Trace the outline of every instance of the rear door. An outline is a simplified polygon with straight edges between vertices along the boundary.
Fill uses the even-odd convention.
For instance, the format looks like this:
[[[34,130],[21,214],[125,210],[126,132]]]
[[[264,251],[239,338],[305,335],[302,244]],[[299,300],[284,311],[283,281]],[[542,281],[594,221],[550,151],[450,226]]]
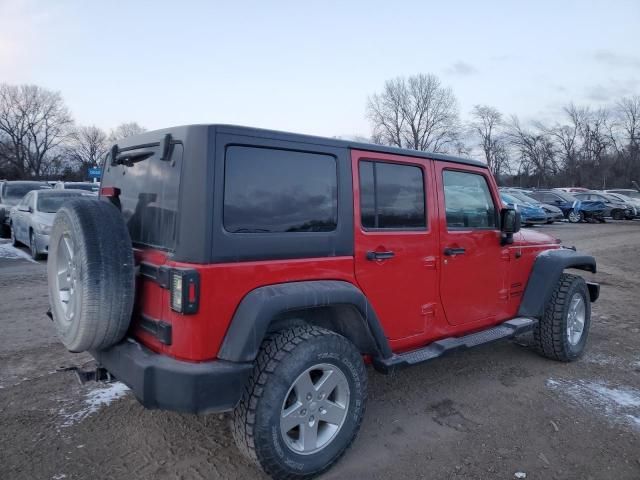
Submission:
[[[437,236],[434,225],[434,218],[428,214],[433,210],[435,198],[431,184],[431,162],[423,159],[360,151],[352,151],[355,222],[355,269],[357,281],[373,306],[383,325],[386,336],[393,341],[409,337],[420,338],[425,332],[429,320],[434,317],[438,294],[436,262]]]
[[[436,179],[440,182],[438,193],[441,212],[440,221],[440,246],[441,262],[440,285],[441,299],[448,323],[452,325],[475,323],[479,326],[494,323],[502,306],[506,305],[506,281],[509,251],[501,246],[501,234],[499,230],[499,213],[501,202],[494,189],[492,180],[487,169],[472,167],[456,168],[454,164],[446,162],[436,162]]]

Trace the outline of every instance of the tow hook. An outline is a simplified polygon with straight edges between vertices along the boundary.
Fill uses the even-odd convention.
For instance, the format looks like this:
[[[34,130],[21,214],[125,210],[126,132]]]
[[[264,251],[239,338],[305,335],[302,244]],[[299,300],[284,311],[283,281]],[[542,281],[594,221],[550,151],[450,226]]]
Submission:
[[[98,366],[92,370],[83,370],[77,367],[76,366],[63,368],[62,370],[67,371],[72,371],[74,372],[79,383],[82,385],[89,382],[94,382],[111,383],[115,381],[115,377],[108,371],[104,367]]]

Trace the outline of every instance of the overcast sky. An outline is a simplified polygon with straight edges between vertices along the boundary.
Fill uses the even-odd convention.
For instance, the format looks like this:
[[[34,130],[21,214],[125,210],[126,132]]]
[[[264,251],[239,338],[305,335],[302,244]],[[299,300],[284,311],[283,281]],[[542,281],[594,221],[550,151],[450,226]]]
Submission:
[[[182,124],[223,122],[331,136],[371,133],[365,114],[366,96],[380,90],[385,80],[402,74],[434,73],[455,92],[464,116],[474,104],[484,103],[525,118],[551,119],[563,103],[603,104],[624,95],[640,94],[640,1],[415,1],[290,1],[223,2],[161,1],[0,0],[0,82],[32,83],[61,92],[78,124],[95,124],[107,130],[124,121],[136,121],[150,129]]]

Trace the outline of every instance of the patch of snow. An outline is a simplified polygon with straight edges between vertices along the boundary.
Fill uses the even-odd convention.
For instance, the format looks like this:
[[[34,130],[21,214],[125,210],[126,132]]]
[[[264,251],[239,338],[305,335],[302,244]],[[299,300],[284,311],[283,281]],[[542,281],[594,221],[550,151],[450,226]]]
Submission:
[[[68,413],[62,408],[59,413],[63,416],[65,420],[61,426],[68,427],[80,422],[89,416],[97,412],[102,408],[109,405],[114,401],[124,396],[130,388],[120,382],[114,382],[105,387],[97,388],[92,390],[87,393],[84,400],[84,404],[82,408],[72,413]]]
[[[7,259],[25,259],[34,263],[38,263],[32,259],[30,255],[23,251],[19,249],[14,247],[9,243],[2,243],[0,246],[0,258]]]
[[[575,381],[549,378],[546,383],[548,387],[562,394],[568,395],[575,401],[583,406],[598,410],[611,420],[620,423],[629,424],[636,428],[640,428],[640,390],[625,386],[616,387],[608,385],[602,382],[579,380]]]
[[[56,474],[52,476],[52,480],[61,480],[65,478],[66,478],[66,474]]]

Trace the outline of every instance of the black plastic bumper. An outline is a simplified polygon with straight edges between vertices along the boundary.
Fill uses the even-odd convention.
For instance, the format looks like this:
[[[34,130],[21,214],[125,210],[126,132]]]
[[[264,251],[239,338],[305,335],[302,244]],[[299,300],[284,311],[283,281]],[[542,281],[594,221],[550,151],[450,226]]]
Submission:
[[[136,397],[146,408],[171,410],[192,413],[208,413],[232,410],[238,402],[253,367],[252,363],[238,363],[219,360],[199,363],[183,362],[154,352],[131,340],[126,340],[106,350],[91,352],[97,361],[115,377],[130,387]]]

